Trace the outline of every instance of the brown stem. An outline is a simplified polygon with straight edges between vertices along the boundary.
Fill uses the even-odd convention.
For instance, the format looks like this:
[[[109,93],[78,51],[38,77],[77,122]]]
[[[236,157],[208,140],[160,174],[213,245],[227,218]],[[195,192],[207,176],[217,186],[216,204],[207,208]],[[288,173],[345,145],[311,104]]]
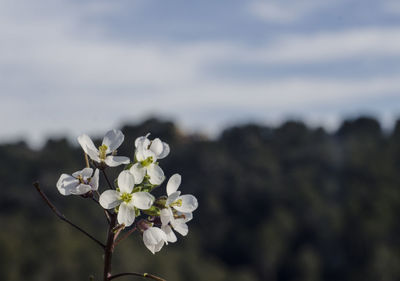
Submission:
[[[122,273],[110,276],[108,280],[110,280],[118,278],[124,276],[136,276],[144,278],[147,278],[159,281],[166,281],[165,279],[155,276],[151,274],[145,273],[140,273],[130,272],[128,273]]]
[[[111,219],[109,227],[108,232],[107,242],[105,247],[104,262],[104,271],[103,280],[105,281],[109,281],[111,276],[111,266],[112,256],[114,249],[115,232],[113,230],[117,223],[117,218],[116,214],[112,214],[110,217]]]
[[[87,168],[90,168],[88,156],[85,152],[84,154],[85,162]]]
[[[137,229],[135,225],[132,229],[125,233],[125,235],[120,238],[121,239],[116,240],[115,245],[116,246],[123,240],[125,239],[132,233]]]
[[[64,216],[55,206],[48,198],[45,194],[40,188],[40,186],[38,182],[34,182],[33,185],[39,193],[40,194],[42,198],[49,207],[59,218],[84,234],[103,248],[105,248],[105,245],[90,234],[78,226],[73,223]]]

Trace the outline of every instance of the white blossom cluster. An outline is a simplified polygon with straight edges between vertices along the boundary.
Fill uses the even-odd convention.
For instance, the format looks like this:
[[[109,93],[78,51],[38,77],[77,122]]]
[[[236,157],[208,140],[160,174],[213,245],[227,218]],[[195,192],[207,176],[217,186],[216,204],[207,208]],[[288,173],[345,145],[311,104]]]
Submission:
[[[164,244],[178,241],[174,231],[186,237],[188,231],[187,222],[193,218],[192,214],[198,207],[197,199],[192,195],[182,195],[178,189],[181,183],[181,177],[178,173],[171,176],[166,185],[166,195],[156,198],[150,193],[164,182],[165,178],[164,173],[157,161],[167,157],[170,151],[169,145],[158,138],[150,140],[148,135],[137,138],[134,143],[135,149],[133,162],[127,157],[116,155],[117,149],[124,141],[124,134],[118,130],[110,130],[103,139],[102,145],[97,148],[89,136],[84,134],[78,137],[78,141],[84,151],[90,158],[94,170],[88,167],[71,175],[65,174],[61,175],[56,185],[61,195],[80,195],[86,197],[94,197],[95,193],[99,195],[98,202],[105,209],[117,214],[118,223],[123,227],[129,227],[134,224],[142,233],[145,246],[153,253],[160,251]],[[119,174],[114,186],[99,194],[99,170],[103,170],[109,167],[116,167],[121,165],[126,165],[123,171]],[[136,218],[144,214],[140,220]]]

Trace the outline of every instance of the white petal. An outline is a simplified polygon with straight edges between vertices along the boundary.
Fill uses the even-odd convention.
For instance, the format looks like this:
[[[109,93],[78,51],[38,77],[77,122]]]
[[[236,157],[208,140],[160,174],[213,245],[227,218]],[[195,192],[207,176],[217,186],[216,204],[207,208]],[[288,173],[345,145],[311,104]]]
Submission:
[[[159,185],[163,182],[165,178],[164,173],[160,167],[158,165],[154,164],[150,164],[147,168],[147,174],[148,174],[150,178],[149,179],[150,183],[154,185]]]
[[[129,171],[132,173],[135,179],[135,184],[139,184],[142,183],[143,180],[146,173],[146,168],[141,165],[140,163],[136,163],[131,167]]]
[[[160,155],[162,153],[163,149],[163,145],[160,139],[158,138],[157,138],[152,141],[150,146],[149,149],[154,152],[154,153],[157,157],[158,159],[158,155]]]
[[[92,157],[94,156],[96,159],[95,155],[97,155],[97,159],[99,153],[93,142],[89,136],[85,134],[83,134],[77,138],[78,141],[85,153],[89,155],[93,160],[98,161]]]
[[[71,189],[71,194],[77,195],[81,195],[86,193],[90,191],[91,190],[92,190],[91,186],[86,184],[81,184],[77,185],[74,189]]]
[[[166,226],[162,226],[161,228],[164,232],[166,235],[167,241],[173,243],[177,241],[177,238],[175,234],[172,230],[170,226],[168,225],[164,225]]]
[[[168,196],[178,190],[179,187],[181,183],[181,176],[178,174],[174,174],[173,177],[172,175],[168,181],[166,189],[167,189],[167,194]]]
[[[191,213],[187,213],[177,212],[177,216],[179,217],[183,217],[182,220],[183,218],[184,222],[188,222],[192,220],[193,218],[193,214]]]
[[[125,224],[126,227],[131,226],[135,219],[135,212],[134,208],[129,206],[129,205],[124,202],[122,202],[119,208],[118,213],[117,219],[119,224]]]
[[[70,175],[66,174],[62,174],[56,184],[57,188],[61,194],[66,196],[71,194],[71,190],[75,189],[78,184],[79,186],[79,180],[78,180]]]
[[[160,250],[162,246],[167,239],[166,234],[159,228],[155,227],[151,227],[144,231],[143,236],[143,240],[146,247],[154,254],[155,252]],[[160,246],[161,243],[161,247]]]
[[[99,155],[99,151],[96,149],[87,148],[87,153],[92,160],[98,162],[100,162],[101,161]]]
[[[170,221],[174,219],[172,211],[168,206],[168,208],[162,209],[160,212],[160,217],[162,224],[163,225],[167,225]]]
[[[115,167],[124,164],[129,164],[130,160],[128,157],[122,156],[107,156],[105,160],[105,163],[110,167]]]
[[[164,241],[160,241],[159,243],[154,246],[154,252],[153,254],[160,251],[164,245],[165,242]]]
[[[162,159],[166,157],[170,152],[170,148],[168,144],[164,142],[163,143],[163,150],[159,156],[158,154],[158,159]]]
[[[73,173],[72,176],[76,178],[79,176],[83,177],[81,178],[86,178],[91,177],[93,173],[93,169],[91,168],[84,168],[84,169]]]
[[[118,177],[118,186],[120,190],[121,193],[131,193],[133,189],[135,182],[134,176],[127,170],[125,170],[121,172]]]
[[[93,190],[98,190],[99,182],[99,169],[96,169],[94,173],[92,179],[91,177],[90,185],[91,185]]]
[[[182,200],[182,205],[180,206],[174,206],[174,210],[175,209],[178,211],[185,213],[190,213],[197,209],[198,205],[198,202],[196,198],[192,195],[183,195],[179,197],[178,200]]]
[[[93,142],[89,136],[85,134],[79,135],[77,139],[83,150],[87,153],[86,149],[89,148],[93,150],[96,150],[96,148]]]
[[[167,199],[166,204],[168,206],[178,200],[178,196],[179,197],[181,192],[179,191],[177,191],[169,195]]]
[[[99,199],[99,202],[102,207],[106,209],[110,209],[114,208],[119,205],[122,201],[121,199],[120,201],[120,193],[114,190],[106,190],[106,191],[102,193]]]
[[[187,224],[182,221],[184,220],[178,219],[173,222],[171,222],[172,228],[173,226],[174,230],[181,234],[182,236],[186,236],[188,233],[188,228]]]
[[[138,148],[139,146],[143,146],[143,147],[147,148],[150,143],[150,139],[149,141],[148,137],[150,134],[145,135],[147,136],[143,136],[136,138],[135,143],[135,147]]]
[[[124,137],[123,133],[119,130],[115,130],[115,129],[107,132],[103,140],[102,144],[107,146],[107,150],[106,153],[110,153],[117,149],[123,142],[124,141]]]
[[[132,194],[132,204],[136,207],[140,209],[146,210],[150,208],[153,204],[155,199],[154,196],[147,192],[137,192]]]

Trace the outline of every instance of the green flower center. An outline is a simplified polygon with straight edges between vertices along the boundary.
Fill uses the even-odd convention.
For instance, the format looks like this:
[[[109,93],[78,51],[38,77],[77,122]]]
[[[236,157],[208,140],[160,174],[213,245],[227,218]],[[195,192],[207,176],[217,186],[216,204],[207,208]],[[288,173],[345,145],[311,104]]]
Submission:
[[[105,160],[106,158],[106,152],[108,148],[107,146],[103,144],[103,146],[102,144],[99,148],[99,156],[101,160]]]
[[[182,205],[182,199],[180,199],[176,201],[169,205],[172,206],[176,206],[181,207]]]
[[[143,161],[140,162],[143,167],[149,166],[149,165],[153,163],[153,157],[151,156],[149,157]]]
[[[132,194],[130,193],[123,193],[120,198],[120,199],[126,203],[129,203],[132,199]]]

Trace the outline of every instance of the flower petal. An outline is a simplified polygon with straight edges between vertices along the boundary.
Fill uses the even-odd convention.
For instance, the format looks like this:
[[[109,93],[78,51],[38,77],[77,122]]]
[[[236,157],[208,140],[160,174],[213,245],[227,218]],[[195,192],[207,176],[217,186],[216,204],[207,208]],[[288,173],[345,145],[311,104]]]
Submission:
[[[157,138],[152,141],[150,146],[149,149],[154,152],[154,153],[157,157],[158,159],[158,155],[160,155],[161,154],[163,150],[163,146],[162,141],[158,138]]]
[[[118,177],[118,186],[120,190],[121,193],[131,193],[133,189],[135,182],[134,176],[127,170],[125,170],[121,172]]]
[[[197,198],[192,195],[183,195],[179,197],[178,200],[182,200],[182,202],[181,206],[174,206],[174,210],[175,209],[178,211],[185,213],[190,213],[197,209],[198,205],[198,203]]]
[[[142,183],[143,180],[146,173],[146,168],[141,165],[140,163],[136,163],[131,167],[129,171],[132,173],[135,179],[135,184],[139,184]]]
[[[168,224],[170,221],[174,219],[174,217],[171,208],[167,207],[169,208],[162,209],[160,212],[160,218],[163,226]]]
[[[135,147],[138,148],[140,146],[144,146],[142,147],[147,148],[150,143],[150,139],[149,141],[148,136],[151,134],[149,133],[145,136],[143,136],[136,138],[135,143]]]
[[[104,137],[103,140],[102,144],[107,146],[107,150],[106,153],[110,153],[114,151],[122,144],[124,140],[124,136],[122,132],[120,130],[116,130],[115,129],[108,131]]]
[[[182,219],[178,219],[173,222],[171,222],[171,224],[175,231],[176,231],[182,235],[182,236],[186,236],[188,233],[188,227],[186,223],[184,223]]]
[[[121,199],[120,201],[120,193],[114,190],[106,190],[106,191],[102,193],[99,199],[99,202],[101,206],[105,209],[110,209],[114,208],[119,205],[122,201]]]
[[[132,194],[132,204],[139,209],[147,210],[148,209],[153,205],[155,199],[154,196],[147,192],[137,192]]]
[[[161,228],[164,232],[166,235],[166,237],[167,241],[173,243],[177,241],[177,238],[175,234],[172,230],[170,226],[168,225],[164,225],[166,226],[162,226]]]
[[[87,153],[92,160],[98,162],[100,162],[101,161],[99,155],[99,151],[96,149],[94,150],[90,148],[87,148]]]
[[[143,240],[145,245],[153,254],[161,249],[164,243],[167,239],[166,234],[159,228],[155,227],[151,227],[144,231],[143,236]]]
[[[159,252],[162,248],[163,247],[165,242],[164,241],[160,241],[159,243],[154,246],[154,253]]]
[[[99,160],[95,159],[97,154],[97,159],[99,153],[93,142],[89,136],[85,134],[81,134],[77,139],[78,141],[85,153],[89,155],[93,160],[97,161]]]
[[[166,189],[167,190],[167,194],[168,196],[178,190],[179,187],[181,183],[181,176],[178,174],[173,174],[168,181]]]
[[[183,217],[181,218],[185,221],[183,222],[188,222],[192,220],[193,218],[193,214],[191,213],[187,213],[177,212],[177,216],[179,217]]]
[[[166,157],[170,152],[170,148],[168,144],[164,142],[163,143],[163,152],[162,150],[161,154],[158,155],[158,159],[162,159]]]
[[[77,185],[79,185],[79,180],[78,180],[72,176],[67,174],[62,174],[56,184],[57,188],[61,194],[66,196],[72,194],[71,191],[76,188]]]
[[[96,169],[93,175],[89,184],[90,184],[93,190],[98,190],[99,182],[99,169]]]
[[[81,170],[73,173],[72,176],[76,178],[79,176],[83,177],[81,178],[86,178],[91,177],[93,173],[93,169],[91,168],[85,168]]]
[[[105,160],[105,163],[110,167],[115,167],[124,164],[129,164],[130,160],[128,157],[122,156],[107,156]]]
[[[165,178],[164,173],[160,167],[158,165],[154,164],[150,164],[147,168],[147,174],[148,174],[150,178],[149,179],[150,183],[154,185],[159,185],[163,182]]]
[[[123,202],[122,202],[119,208],[118,213],[117,219],[119,224],[123,224],[127,227],[131,225],[132,225],[135,220],[135,212],[134,208],[129,206],[127,203]]]
[[[78,195],[82,195],[90,191],[91,190],[92,190],[91,186],[86,184],[80,184],[75,187],[75,188],[71,190],[71,194]]]
[[[178,200],[178,196],[179,197],[181,192],[179,191],[177,191],[173,193],[168,196],[166,203],[167,206],[171,205],[173,203]]]

